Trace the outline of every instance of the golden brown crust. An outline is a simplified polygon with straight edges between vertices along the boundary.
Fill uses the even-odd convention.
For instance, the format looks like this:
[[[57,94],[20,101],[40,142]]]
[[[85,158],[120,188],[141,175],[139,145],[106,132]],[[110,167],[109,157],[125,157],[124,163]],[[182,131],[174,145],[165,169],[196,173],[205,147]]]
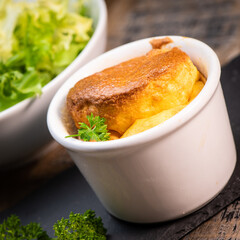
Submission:
[[[150,45],[151,44],[153,49],[161,49],[163,45],[164,46],[165,45],[173,42],[171,38],[167,37],[158,39],[153,39],[150,41]]]
[[[138,57],[122,63],[94,74],[79,81],[69,92],[67,99],[67,107],[77,127],[79,122],[87,122],[86,116],[92,114],[106,118],[109,130],[115,131],[122,135],[131,124],[137,119],[147,117],[169,108],[187,103],[190,94],[195,81],[199,78],[197,70],[187,55],[178,48],[174,48],[167,51],[163,51],[159,49],[154,49],[142,57]]]

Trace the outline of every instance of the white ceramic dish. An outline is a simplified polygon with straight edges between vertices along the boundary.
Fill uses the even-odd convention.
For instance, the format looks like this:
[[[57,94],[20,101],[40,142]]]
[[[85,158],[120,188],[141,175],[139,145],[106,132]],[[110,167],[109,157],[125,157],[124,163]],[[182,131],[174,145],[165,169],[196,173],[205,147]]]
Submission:
[[[91,39],[86,47],[70,65],[66,69],[43,88],[43,94],[38,98],[27,99],[8,109],[0,113],[0,167],[3,168],[16,166],[25,162],[25,158],[31,154],[49,141],[51,137],[47,129],[46,120],[47,109],[52,98],[61,85],[78,69],[92,59],[105,51],[106,43],[107,17],[107,12],[104,0],[88,0],[90,14],[94,21],[95,31]]]
[[[98,57],[77,71],[59,90],[51,102],[47,116],[48,126],[53,137],[68,150],[72,158],[93,189],[100,200],[107,210],[116,217],[128,221],[142,223],[159,222],[181,217],[199,208],[211,200],[221,191],[228,181],[234,169],[236,161],[236,152],[220,82],[220,66],[218,58],[211,48],[198,40],[174,36],[170,36],[174,41],[173,45],[177,46],[187,53],[198,68],[207,78],[207,82],[198,96],[186,107],[172,118],[153,128],[133,136],[117,140],[105,142],[85,142],[72,138],[65,138],[68,133],[61,119],[61,112],[66,100],[66,96],[70,88],[81,78],[128,59],[145,54],[151,49],[150,39],[145,39],[121,46]]]

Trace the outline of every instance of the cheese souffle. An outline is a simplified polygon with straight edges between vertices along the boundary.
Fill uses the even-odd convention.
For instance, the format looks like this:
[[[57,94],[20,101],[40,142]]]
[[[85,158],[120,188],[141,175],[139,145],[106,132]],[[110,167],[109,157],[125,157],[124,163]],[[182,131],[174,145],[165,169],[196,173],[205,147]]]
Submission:
[[[187,54],[176,47],[162,47],[171,42],[168,37],[163,39],[156,39],[151,42],[153,49],[149,51],[146,55],[134,58],[96,73],[78,81],[75,85],[69,92],[67,98],[67,109],[77,128],[79,128],[79,123],[82,122],[88,124],[87,116],[91,114],[105,118],[107,127],[111,134],[113,139],[130,136],[137,133],[144,131],[161,123],[174,115],[183,108],[200,92],[204,85],[205,79],[194,65]]]

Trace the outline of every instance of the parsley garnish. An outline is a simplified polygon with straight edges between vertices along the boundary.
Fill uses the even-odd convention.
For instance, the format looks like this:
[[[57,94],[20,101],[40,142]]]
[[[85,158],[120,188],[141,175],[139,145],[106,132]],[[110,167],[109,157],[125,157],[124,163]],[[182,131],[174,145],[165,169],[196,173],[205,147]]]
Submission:
[[[75,214],[71,212],[68,219],[63,218],[55,223],[53,227],[55,234],[57,240],[79,240],[106,240],[106,234],[107,230],[105,229],[103,225],[102,220],[100,217],[96,217],[95,212],[92,210],[87,210],[86,212],[82,214],[78,213]]]
[[[98,116],[93,117],[93,113],[91,113],[91,115],[87,117],[89,123],[89,127],[87,124],[83,123],[79,123],[80,127],[78,130],[78,134],[66,136],[67,137],[80,137],[81,140],[86,141],[106,141],[110,139],[110,134],[107,129],[107,125],[105,123],[106,119]]]
[[[5,220],[0,225],[0,240],[69,240],[106,240],[107,231],[104,226],[101,217],[96,217],[95,212],[89,209],[84,214],[70,212],[69,218],[63,218],[55,223],[53,227],[55,237],[51,238],[42,228],[39,223],[33,222],[26,225],[22,224],[19,217],[15,215],[12,215]]]
[[[18,216],[14,215],[12,215],[6,219],[1,225],[0,223],[0,239],[3,240],[30,240],[34,239],[41,240],[49,240],[51,239],[38,223],[32,222],[26,225],[22,225],[20,220]]]

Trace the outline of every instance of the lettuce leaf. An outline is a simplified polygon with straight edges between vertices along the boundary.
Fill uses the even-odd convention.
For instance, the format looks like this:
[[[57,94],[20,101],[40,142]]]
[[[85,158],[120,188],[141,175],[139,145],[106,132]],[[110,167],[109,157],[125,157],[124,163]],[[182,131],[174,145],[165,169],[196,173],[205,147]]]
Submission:
[[[0,112],[27,98],[41,94],[41,88],[50,81],[70,64],[83,49],[91,38],[93,32],[92,25],[92,19],[85,16],[80,15],[84,6],[83,1],[80,0],[76,2],[65,0],[39,0],[35,2],[14,2],[10,0],[2,0],[0,4],[0,100]]]

